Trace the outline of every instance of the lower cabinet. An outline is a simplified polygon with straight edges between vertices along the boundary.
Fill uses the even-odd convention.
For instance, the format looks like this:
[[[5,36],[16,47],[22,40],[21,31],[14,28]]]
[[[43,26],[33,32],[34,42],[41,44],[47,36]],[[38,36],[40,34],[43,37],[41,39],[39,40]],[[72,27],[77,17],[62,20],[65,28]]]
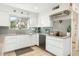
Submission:
[[[16,48],[17,46],[17,35],[16,37],[14,36],[8,36],[6,37],[5,38],[4,43],[3,52],[15,50],[13,49],[18,49]]]
[[[18,49],[30,46],[31,45],[30,38],[29,37],[31,36],[27,35],[23,35],[19,36],[18,34],[17,39],[17,47]]]
[[[30,37],[32,37],[32,41],[31,41],[33,45],[35,45],[39,46],[39,34],[35,34]]]
[[[66,56],[70,54],[71,52],[71,42],[70,38],[64,38],[66,39],[52,37],[47,37],[46,40],[46,50],[51,53],[58,56]]]
[[[18,49],[31,46],[36,45],[37,45],[37,42],[38,38],[36,34],[34,35],[21,35],[11,36],[7,36],[5,37],[5,41],[3,51],[6,52]]]
[[[17,49],[17,44],[13,43],[9,44],[11,43],[4,45],[4,49],[3,52],[6,52],[11,51]]]
[[[62,50],[63,52],[63,49],[58,48],[54,46],[51,46],[47,45],[46,47],[47,51],[48,51],[53,54],[60,56],[64,55],[63,54]]]

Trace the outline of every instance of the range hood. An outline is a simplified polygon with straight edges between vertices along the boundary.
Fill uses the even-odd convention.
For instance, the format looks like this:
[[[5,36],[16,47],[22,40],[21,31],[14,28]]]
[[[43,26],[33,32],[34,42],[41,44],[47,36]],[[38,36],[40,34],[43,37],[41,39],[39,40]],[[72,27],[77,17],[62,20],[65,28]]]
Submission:
[[[69,16],[71,12],[69,10],[65,10],[60,12],[59,12],[50,16],[51,17],[54,19],[64,16]]]

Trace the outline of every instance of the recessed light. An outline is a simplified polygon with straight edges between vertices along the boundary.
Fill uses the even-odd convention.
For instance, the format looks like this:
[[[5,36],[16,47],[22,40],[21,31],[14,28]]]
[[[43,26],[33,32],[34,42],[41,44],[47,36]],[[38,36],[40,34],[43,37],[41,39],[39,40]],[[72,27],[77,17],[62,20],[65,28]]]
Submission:
[[[23,14],[23,12],[20,13]]]
[[[33,8],[37,10],[38,8],[39,7],[35,7]]]
[[[16,10],[13,10],[13,12],[16,12]]]

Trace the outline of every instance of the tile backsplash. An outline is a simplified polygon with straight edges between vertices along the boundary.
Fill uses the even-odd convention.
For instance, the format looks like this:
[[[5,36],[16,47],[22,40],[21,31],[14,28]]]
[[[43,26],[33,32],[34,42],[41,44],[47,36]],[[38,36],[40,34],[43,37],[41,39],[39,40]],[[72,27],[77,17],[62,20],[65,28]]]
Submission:
[[[39,27],[29,27],[28,29],[20,30],[16,30],[10,29],[7,27],[0,27],[0,34],[6,34],[4,35],[13,34],[21,34],[34,33],[38,33],[38,29]],[[40,27],[40,34],[41,33],[48,33],[54,30],[53,29],[52,27]]]
[[[49,33],[53,31],[53,27],[41,27],[41,33]]]

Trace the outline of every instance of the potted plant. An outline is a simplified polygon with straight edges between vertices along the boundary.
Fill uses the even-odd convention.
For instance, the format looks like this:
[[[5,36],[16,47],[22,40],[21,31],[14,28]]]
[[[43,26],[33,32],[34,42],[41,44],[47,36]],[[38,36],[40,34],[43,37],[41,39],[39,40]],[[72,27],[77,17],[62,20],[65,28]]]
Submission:
[[[70,36],[71,30],[71,26],[69,25],[67,29],[67,36]]]

